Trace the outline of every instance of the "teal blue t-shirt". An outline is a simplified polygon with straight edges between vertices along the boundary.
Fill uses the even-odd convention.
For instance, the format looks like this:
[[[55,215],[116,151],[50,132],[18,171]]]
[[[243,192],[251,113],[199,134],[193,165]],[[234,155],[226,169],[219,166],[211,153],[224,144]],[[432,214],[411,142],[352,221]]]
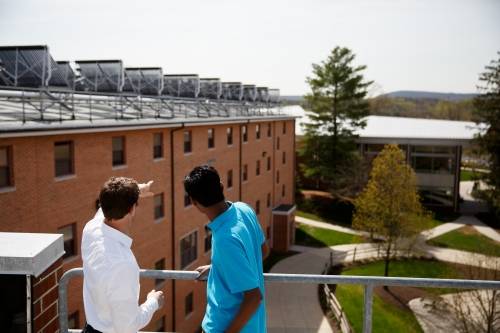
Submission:
[[[261,247],[265,240],[261,227],[253,210],[247,204],[240,202],[234,202],[229,208],[210,223],[208,225],[212,232],[212,252],[211,257],[212,263],[207,282],[207,306],[205,316],[202,323],[203,330],[207,333],[223,333],[233,320],[237,313],[243,300],[244,292],[259,287],[263,298],[260,306],[241,331],[245,333],[257,333],[266,332],[263,267],[262,262],[262,252]]]

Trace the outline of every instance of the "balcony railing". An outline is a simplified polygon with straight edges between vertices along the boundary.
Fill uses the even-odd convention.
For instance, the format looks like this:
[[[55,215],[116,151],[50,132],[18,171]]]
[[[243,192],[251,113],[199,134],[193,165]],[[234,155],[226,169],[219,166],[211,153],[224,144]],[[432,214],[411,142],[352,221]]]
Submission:
[[[267,273],[263,275],[267,283],[300,283],[323,284],[347,284],[364,285],[363,333],[371,333],[372,327],[372,319],[373,291],[375,286],[401,286],[443,288],[472,289],[496,289],[500,290],[500,281],[476,280],[448,279],[413,278],[361,276],[329,275],[295,274],[283,274]],[[64,273],[59,282],[59,314],[60,332],[64,333],[71,332],[79,332],[79,330],[68,330],[67,286],[70,279],[77,276],[83,276],[83,268],[74,268]],[[193,271],[155,270],[140,270],[140,277],[156,279],[185,280],[195,280],[199,277],[199,272]]]

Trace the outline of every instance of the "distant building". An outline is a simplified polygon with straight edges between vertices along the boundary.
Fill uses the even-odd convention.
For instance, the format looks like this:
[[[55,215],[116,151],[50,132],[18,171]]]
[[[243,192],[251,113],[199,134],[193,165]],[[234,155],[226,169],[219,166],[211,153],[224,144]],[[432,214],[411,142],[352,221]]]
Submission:
[[[369,116],[365,128],[358,131],[359,137],[357,141],[361,152],[368,158],[374,158],[386,144],[396,144],[405,152],[407,161],[415,171],[417,176],[417,183],[425,205],[451,208],[455,211],[459,209],[459,189],[462,148],[469,145],[474,137],[480,130],[477,124],[471,122],[397,117]],[[297,122],[297,134],[299,138],[303,131],[301,124],[308,122],[304,110],[299,106],[289,106],[285,112],[298,116],[303,116],[301,120]]]

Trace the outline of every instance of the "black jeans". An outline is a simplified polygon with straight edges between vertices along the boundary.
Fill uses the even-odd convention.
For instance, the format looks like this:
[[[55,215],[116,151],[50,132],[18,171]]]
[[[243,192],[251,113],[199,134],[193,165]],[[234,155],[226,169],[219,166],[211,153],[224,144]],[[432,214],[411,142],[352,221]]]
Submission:
[[[94,329],[92,326],[87,323],[86,324],[82,332],[83,333],[103,333],[99,331]]]

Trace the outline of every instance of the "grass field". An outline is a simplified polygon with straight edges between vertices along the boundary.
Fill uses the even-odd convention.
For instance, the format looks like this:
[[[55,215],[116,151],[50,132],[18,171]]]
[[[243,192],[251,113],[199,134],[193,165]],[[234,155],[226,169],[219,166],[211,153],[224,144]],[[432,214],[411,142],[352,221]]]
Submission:
[[[481,234],[471,226],[466,226],[459,229],[452,231],[430,240],[428,244],[436,246],[479,253],[487,255],[500,256],[500,243],[497,242]]]
[[[338,245],[345,244],[362,243],[367,241],[366,239],[360,236],[345,233],[327,229],[317,228],[302,224],[297,223],[295,238],[295,244],[299,245],[315,247],[321,247]]]
[[[389,332],[393,333],[422,332],[422,331],[416,319],[410,309],[399,307],[386,301],[375,293],[374,297],[373,318],[373,332]],[[411,277],[444,278],[460,278],[461,274],[452,266],[448,264],[436,261],[411,259],[391,262],[389,276]],[[352,326],[356,332],[362,332],[363,289],[361,286],[345,285],[337,285],[336,295],[344,310]],[[355,267],[346,270],[341,273],[344,275],[383,276],[384,268],[384,262],[376,262]],[[440,293],[449,292],[449,290],[441,289],[432,289],[425,289],[434,293]]]
[[[478,172],[474,172],[470,170],[461,170],[460,173],[460,181],[471,181],[476,180],[480,178],[480,174]]]

